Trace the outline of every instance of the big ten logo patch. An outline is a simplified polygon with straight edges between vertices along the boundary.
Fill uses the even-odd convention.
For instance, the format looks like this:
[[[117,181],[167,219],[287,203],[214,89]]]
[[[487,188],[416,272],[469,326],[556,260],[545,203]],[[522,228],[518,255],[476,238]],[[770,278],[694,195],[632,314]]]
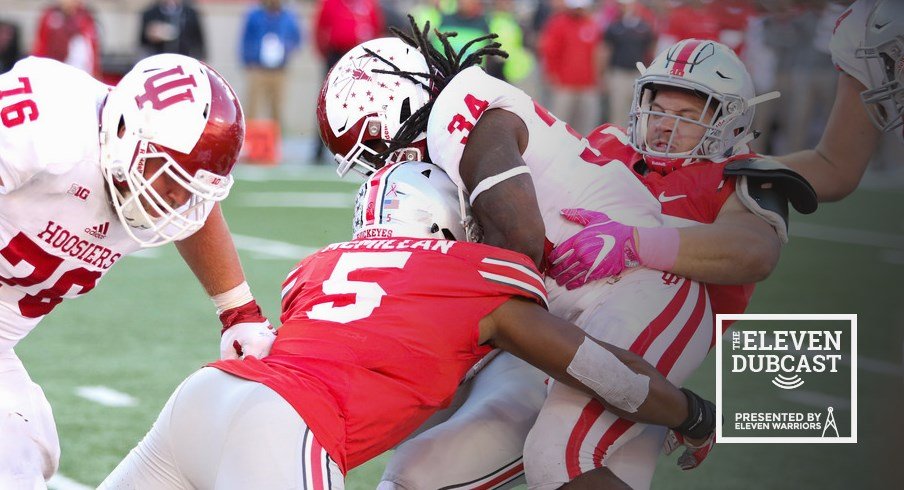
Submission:
[[[716,342],[717,360],[717,413],[723,422],[717,429],[717,441],[724,443],[758,442],[787,443],[837,442],[842,443],[855,443],[857,438],[856,359],[856,315],[743,315],[717,315],[717,331],[722,331],[723,326],[731,326],[721,340]]]

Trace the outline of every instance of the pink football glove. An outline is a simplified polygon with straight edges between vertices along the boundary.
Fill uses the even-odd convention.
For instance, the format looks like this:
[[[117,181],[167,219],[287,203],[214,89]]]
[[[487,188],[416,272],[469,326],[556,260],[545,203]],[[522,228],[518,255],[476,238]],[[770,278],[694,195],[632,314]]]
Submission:
[[[683,447],[686,449],[679,457],[677,464],[683,470],[690,470],[695,468],[701,464],[711,451],[715,442],[715,432],[711,433],[704,441],[698,444],[694,444],[680,434],[675,431],[670,429],[663,444],[663,452],[668,456],[677,449]]]
[[[548,258],[551,266],[547,272],[549,276],[555,279],[558,285],[563,286],[570,290],[580,287],[589,282],[621,273],[624,269],[640,265],[635,242],[635,228],[613,221],[605,213],[581,209],[565,209],[560,213],[569,221],[585,226],[584,229],[559,244],[553,249]]]

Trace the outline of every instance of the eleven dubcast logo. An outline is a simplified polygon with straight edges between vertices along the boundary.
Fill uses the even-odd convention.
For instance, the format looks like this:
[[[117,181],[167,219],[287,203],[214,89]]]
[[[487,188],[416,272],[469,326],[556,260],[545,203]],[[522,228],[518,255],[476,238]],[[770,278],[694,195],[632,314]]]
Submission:
[[[725,422],[717,427],[716,442],[731,443],[857,443],[856,344],[856,315],[742,314],[737,315],[717,315],[717,331],[725,331],[722,324],[732,322],[731,328],[721,340],[716,342],[717,374],[716,398],[717,418]]]
[[[732,373],[773,373],[772,384],[781,389],[792,390],[803,386],[806,381],[799,375],[810,373],[838,373],[838,363],[841,359],[843,331],[839,330],[825,331],[755,330],[733,331],[731,335],[731,345]]]

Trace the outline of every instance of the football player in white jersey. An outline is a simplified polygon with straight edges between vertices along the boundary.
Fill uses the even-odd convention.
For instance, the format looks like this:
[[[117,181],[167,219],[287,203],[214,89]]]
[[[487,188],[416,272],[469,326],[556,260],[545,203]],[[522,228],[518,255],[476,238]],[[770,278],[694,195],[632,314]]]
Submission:
[[[778,160],[797,170],[813,184],[820,201],[836,201],[844,198],[856,189],[878,145],[882,132],[894,132],[904,141],[904,2],[897,0],[857,0],[838,18],[830,45],[833,61],[840,71],[834,104],[821,140],[815,148],[779,157]]]
[[[494,52],[496,45],[465,57],[446,49],[444,54],[432,50],[423,31],[406,38],[406,43],[386,38],[362,44],[345,55],[326,80],[318,104],[322,139],[336,155],[341,175],[352,168],[366,174],[388,161],[423,158],[429,148],[429,158],[445,169],[460,188],[467,189],[486,242],[525,252],[540,264],[550,244],[563,242],[582,228],[559,216],[563,208],[603,209],[610,217],[652,230],[657,237],[648,243],[671,242],[673,256],[678,253],[675,227],[660,236],[663,225],[683,227],[680,252],[718,265],[696,267],[701,279],[726,284],[744,284],[761,279],[774,266],[786,222],[779,216],[770,224],[754,200],[733,198],[736,176],[726,176],[724,187],[717,178],[708,193],[724,190],[717,212],[729,197],[733,203],[724,220],[673,220],[662,213],[665,201],[635,175],[636,170],[607,156],[516,88],[488,76],[475,65],[483,54]],[[443,422],[401,445],[388,465],[380,488],[494,488],[508,483],[522,471],[521,448],[544,395],[542,376],[503,353],[491,362],[462,390],[463,404]],[[647,268],[635,268],[614,284],[599,282],[590,287],[570,290],[547,281],[551,294],[551,311],[620,346],[640,350],[650,362],[662,367],[669,379],[678,385],[699,365],[715,339],[710,294],[705,285]],[[710,117],[707,138],[729,153],[744,143],[749,126],[726,126],[752,118],[753,93],[735,93],[733,99],[703,97],[696,118]],[[611,454],[636,454],[643,459],[611,468],[634,488],[648,486],[657,451],[648,452],[663,441],[664,431],[637,426],[610,439]],[[714,43],[695,42],[681,63],[715,77],[717,71],[749,86],[749,76],[739,61]],[[592,457],[584,458],[586,433],[577,444],[578,474],[602,467]],[[672,117],[667,134],[685,134],[686,128],[671,107],[658,109]],[[604,431],[619,419],[595,412],[592,422]],[[696,465],[710,447],[706,444],[687,453],[688,466]],[[530,481],[531,486],[563,485],[573,478],[570,470],[555,481]],[[664,153],[688,151],[698,145],[678,149],[678,137],[667,138]],[[621,259],[625,240],[602,247]],[[561,421],[556,429],[566,434],[574,420]],[[688,155],[665,155],[671,163],[684,161]],[[575,222],[596,214],[576,210]],[[716,124],[712,119],[728,112],[731,116]],[[551,464],[565,453],[545,459]],[[775,198],[786,206],[783,194]]]
[[[84,73],[56,61],[32,57],[24,59],[0,77],[0,321],[0,488],[42,488],[58,467],[60,449],[52,411],[40,387],[33,383],[13,349],[60,301],[87,293],[114,264],[127,254],[173,241],[216,305],[223,325],[220,356],[231,359],[242,354],[265,355],[275,335],[252,297],[218,203],[227,196],[233,181],[230,175],[244,138],[244,120],[241,107],[230,85],[209,66],[186,56],[166,54],[143,59],[114,88],[101,83]]]

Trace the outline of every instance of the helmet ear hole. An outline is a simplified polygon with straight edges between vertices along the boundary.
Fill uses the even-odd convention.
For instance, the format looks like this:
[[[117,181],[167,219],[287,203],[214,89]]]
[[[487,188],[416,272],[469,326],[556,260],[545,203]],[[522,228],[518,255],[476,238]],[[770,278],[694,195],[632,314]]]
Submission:
[[[448,240],[453,241],[457,241],[456,237],[453,234],[449,229],[443,227],[442,232],[443,236]]]
[[[400,111],[399,124],[404,123],[411,115],[411,106],[410,97],[407,97],[403,100]]]

